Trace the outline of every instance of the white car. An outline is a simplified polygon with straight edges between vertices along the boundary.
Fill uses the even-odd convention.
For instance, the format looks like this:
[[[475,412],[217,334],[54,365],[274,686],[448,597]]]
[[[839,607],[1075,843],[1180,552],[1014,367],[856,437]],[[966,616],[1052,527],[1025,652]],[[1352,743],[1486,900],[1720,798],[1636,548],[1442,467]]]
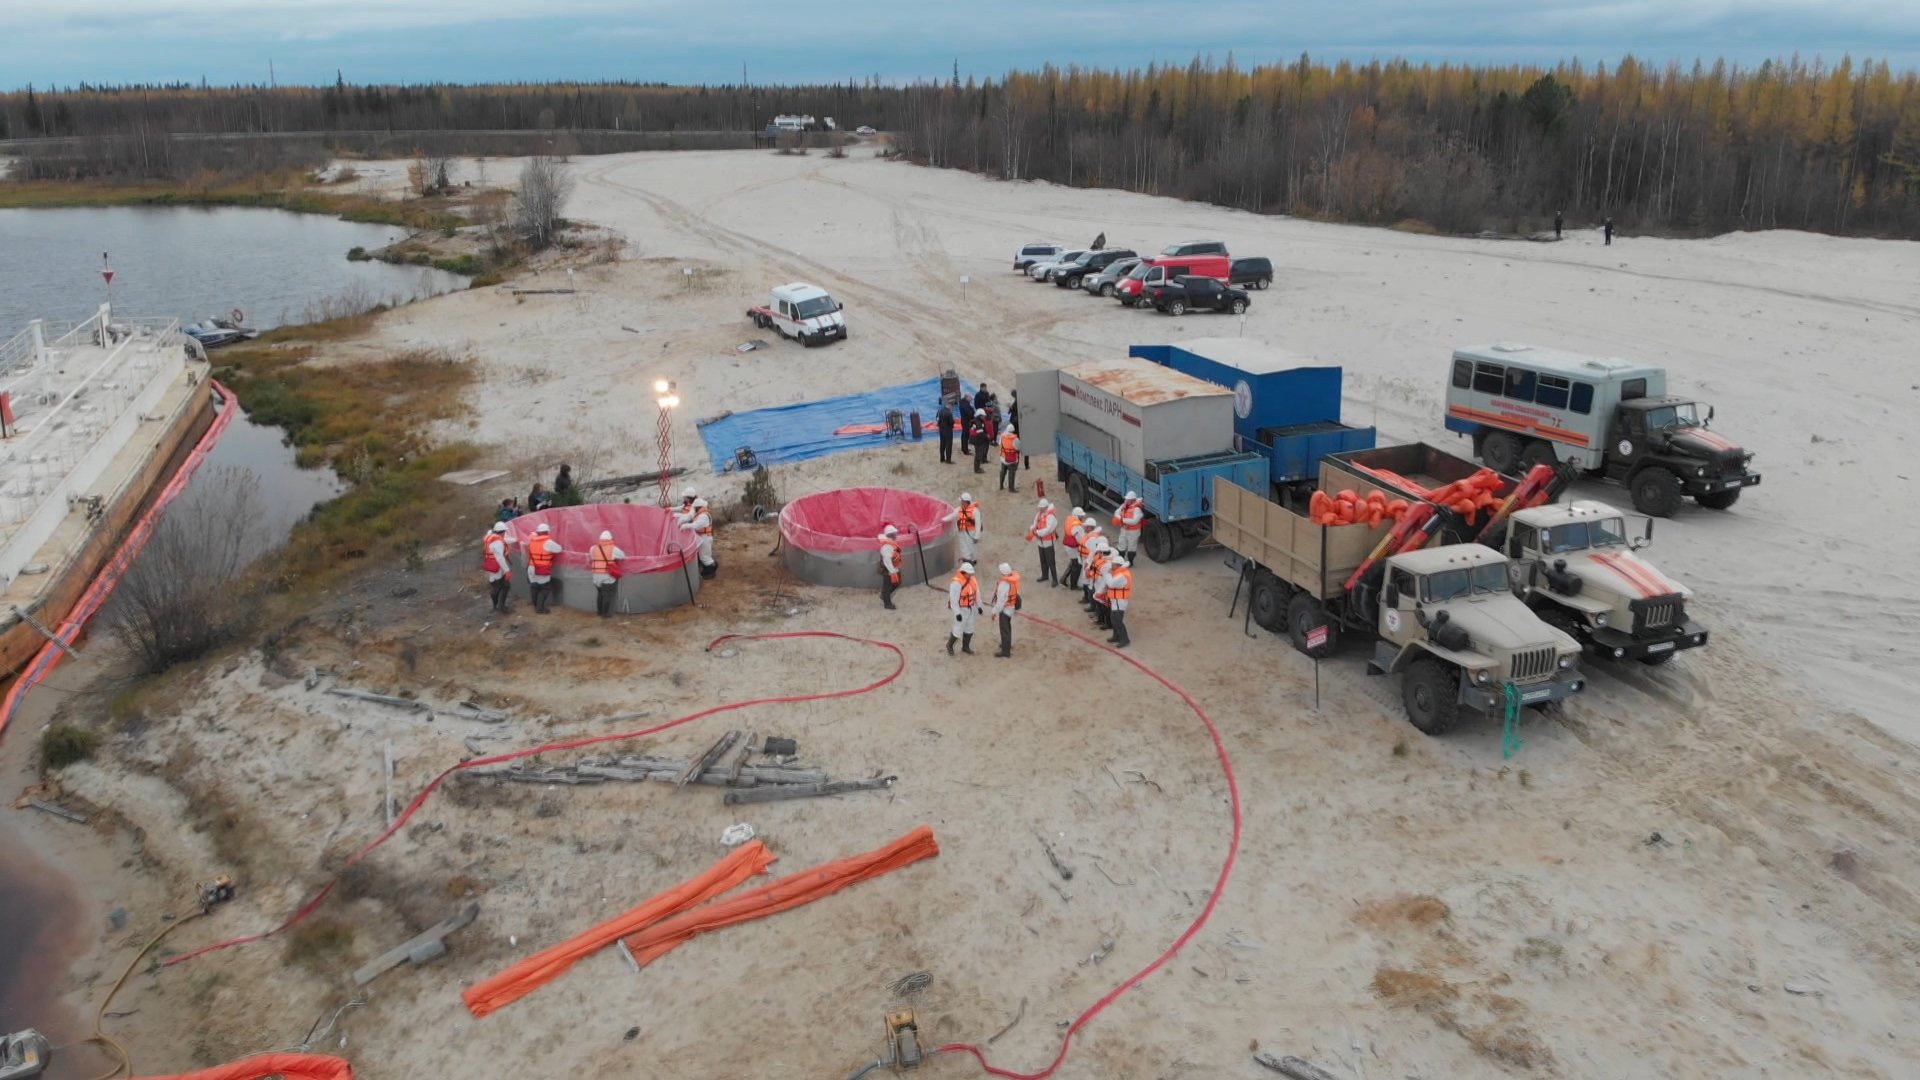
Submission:
[[[771,329],[783,336],[798,340],[806,347],[846,338],[848,334],[842,306],[823,289],[807,283],[796,282],[773,287],[770,291],[770,302],[765,306],[749,309],[748,316],[760,329]]]
[[[1048,242],[1031,242],[1018,249],[1013,259],[1013,269],[1024,273],[1037,263],[1057,259],[1065,249],[1059,244]]]
[[[873,127],[869,125],[862,125],[856,129],[855,134],[862,136],[871,136],[877,134],[877,130]]]
[[[1085,250],[1077,249],[1061,253],[1053,259],[1037,263],[1028,269],[1028,275],[1033,281],[1050,282],[1054,272],[1086,254]]]

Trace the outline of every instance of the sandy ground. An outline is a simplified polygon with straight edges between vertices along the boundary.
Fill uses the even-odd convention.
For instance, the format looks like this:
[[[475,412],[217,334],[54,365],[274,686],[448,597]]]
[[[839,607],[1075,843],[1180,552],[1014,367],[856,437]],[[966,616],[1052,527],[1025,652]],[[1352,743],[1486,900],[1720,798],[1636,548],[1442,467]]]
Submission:
[[[396,311],[337,360],[402,346],[445,346],[484,368],[471,419],[444,432],[497,446],[502,467],[591,454],[607,473],[651,467],[652,379],[677,382],[679,460],[702,460],[692,418],[924,378],[947,366],[1004,387],[1015,372],[1238,328],[1227,318],[1169,319],[1027,282],[1007,270],[1019,242],[1092,236],[1139,248],[1216,235],[1283,268],[1275,290],[1257,295],[1244,333],[1348,368],[1349,422],[1378,423],[1385,439],[1441,438],[1439,399],[1450,345],[1515,338],[1661,363],[1718,407],[1719,426],[1754,450],[1767,482],[1727,514],[1688,510],[1656,533],[1655,561],[1693,587],[1716,644],[1658,671],[1609,669],[1507,762],[1491,725],[1430,741],[1404,723],[1394,684],[1365,677],[1357,654],[1313,667],[1277,640],[1225,617],[1235,578],[1208,552],[1138,574],[1133,655],[1193,692],[1221,728],[1246,808],[1239,862],[1211,924],[1174,961],[1085,1029],[1058,1077],[1258,1077],[1248,1046],[1313,1058],[1341,1077],[1912,1076],[1918,1067],[1920,758],[1907,698],[1920,630],[1903,538],[1920,375],[1911,370],[1920,246],[1777,233],[1689,242],[1575,236],[1560,245],[1443,239],[1273,219],[1137,196],[1006,184],[875,160],[718,153],[580,158],[573,216],[624,232],[629,261],[579,270],[574,296],[471,291]],[[142,821],[149,878],[178,880],[227,859],[247,883],[240,902],[169,940],[172,949],[272,924],[380,826],[379,760],[391,739],[408,793],[475,747],[528,745],[603,727],[589,718],[637,709],[662,719],[728,700],[860,684],[891,670],[888,653],[822,641],[745,643],[729,658],[701,647],[724,632],[824,628],[899,642],[908,659],[901,679],[873,695],[706,719],[645,747],[686,754],[733,726],[799,737],[805,757],[839,776],[898,773],[894,793],[732,810],[712,790],[459,788],[439,794],[324,913],[354,929],[351,945],[297,966],[271,941],[138,978],[117,1003],[144,1070],[187,1065],[292,1042],[351,993],[341,973],[478,893],[484,912],[444,962],[385,976],[341,1023],[360,1075],[845,1075],[874,1057],[888,981],[920,968],[934,979],[916,1004],[932,1038],[981,1042],[1021,1015],[991,1049],[996,1063],[1034,1070],[1052,1058],[1064,1022],[1161,952],[1197,914],[1228,850],[1227,786],[1201,723],[1167,691],[1093,645],[1026,625],[1014,660],[945,657],[940,597],[921,589],[884,616],[871,593],[797,588],[769,560],[770,526],[722,529],[723,574],[692,609],[609,627],[571,613],[487,623],[467,551],[439,552],[423,574],[372,573],[278,641],[153,704],[104,765],[67,770],[70,790]],[[789,871],[877,845],[925,821],[942,840],[941,857],[804,909],[692,943],[637,976],[606,955],[484,1022],[465,1015],[459,988],[691,874],[717,857],[720,828],[742,818],[758,826]],[[1032,505],[918,445],[777,469],[781,495],[876,482],[986,499],[989,557],[1029,562],[1016,537]],[[853,337],[828,349],[733,352],[767,284],[799,278],[825,285],[847,304]],[[505,728],[362,706],[322,693],[335,679],[449,705],[471,694],[517,712]],[[76,967],[72,1000],[88,1002],[131,952],[116,934]],[[1085,627],[1066,594],[1036,590],[1031,613]],[[1050,833],[1077,875],[1061,883],[1034,832]],[[926,1075],[976,1075],[972,1064],[943,1058]],[[730,477],[699,479],[711,494],[738,492]]]

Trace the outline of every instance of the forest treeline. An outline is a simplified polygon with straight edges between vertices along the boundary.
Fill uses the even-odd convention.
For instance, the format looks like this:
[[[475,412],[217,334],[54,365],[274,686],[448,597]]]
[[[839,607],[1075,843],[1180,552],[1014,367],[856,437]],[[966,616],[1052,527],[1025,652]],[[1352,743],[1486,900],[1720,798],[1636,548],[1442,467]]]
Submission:
[[[569,131],[582,152],[625,147],[602,132],[696,133],[758,131],[777,112],[834,116],[843,129],[867,123],[891,133],[896,149],[927,165],[1086,187],[1113,187],[1269,212],[1384,224],[1412,222],[1449,232],[1528,232],[1562,211],[1576,224],[1611,217],[1623,228],[1688,234],[1771,227],[1920,237],[1920,77],[1879,62],[1647,65],[1629,58],[1611,66],[1481,67],[1393,62],[1325,64],[1303,56],[1296,62],[1249,67],[1203,62],[1123,72],[1047,67],[982,82],[954,79],[910,84],[678,87],[646,84],[354,86],[341,79],[326,87],[90,87],[0,95],[0,137],[97,136],[120,148],[107,163],[58,142],[28,153],[19,175],[142,175],[157,179],[237,157],[235,151],[155,152],[174,133],[396,132]]]

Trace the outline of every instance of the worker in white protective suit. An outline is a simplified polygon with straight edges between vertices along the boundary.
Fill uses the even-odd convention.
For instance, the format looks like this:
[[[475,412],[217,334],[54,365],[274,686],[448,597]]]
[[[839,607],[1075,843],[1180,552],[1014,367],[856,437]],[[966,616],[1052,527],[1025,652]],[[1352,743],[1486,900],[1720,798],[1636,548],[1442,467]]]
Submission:
[[[1120,555],[1131,562],[1136,556],[1145,519],[1144,502],[1136,492],[1130,490],[1125,493],[1123,502],[1111,519],[1111,523],[1119,529],[1116,546]]]
[[[715,577],[717,570],[713,541],[713,524],[706,499],[696,496],[688,505],[687,512],[677,515],[681,525],[694,531],[698,538],[698,557],[701,578],[708,579]]]
[[[970,493],[963,492],[960,496],[958,509],[947,519],[954,522],[958,539],[959,558],[964,562],[971,562],[976,559],[978,542],[983,534],[983,526],[980,508]]]
[[[972,562],[962,562],[950,582],[948,593],[949,607],[952,619],[947,649],[948,655],[953,656],[955,642],[960,643],[963,652],[972,655],[971,644],[980,608],[979,589]]]
[[[885,610],[896,610],[892,598],[901,581],[900,566],[900,551],[897,528],[889,523],[883,530],[879,537],[881,545],[880,550],[881,597]]]

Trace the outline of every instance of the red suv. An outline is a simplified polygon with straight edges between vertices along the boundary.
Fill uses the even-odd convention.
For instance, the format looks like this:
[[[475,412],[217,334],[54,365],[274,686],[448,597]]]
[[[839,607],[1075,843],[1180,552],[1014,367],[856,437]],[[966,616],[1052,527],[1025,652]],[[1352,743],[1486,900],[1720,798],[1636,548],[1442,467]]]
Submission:
[[[1226,282],[1231,278],[1231,260],[1225,255],[1202,254],[1177,257],[1160,257],[1142,260],[1128,276],[1116,284],[1116,295],[1122,305],[1131,307],[1140,301],[1143,286],[1149,284],[1168,283],[1181,276],[1207,277]]]

